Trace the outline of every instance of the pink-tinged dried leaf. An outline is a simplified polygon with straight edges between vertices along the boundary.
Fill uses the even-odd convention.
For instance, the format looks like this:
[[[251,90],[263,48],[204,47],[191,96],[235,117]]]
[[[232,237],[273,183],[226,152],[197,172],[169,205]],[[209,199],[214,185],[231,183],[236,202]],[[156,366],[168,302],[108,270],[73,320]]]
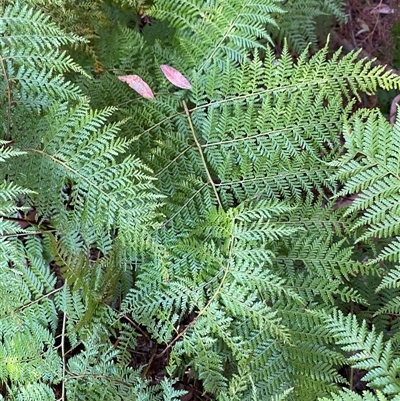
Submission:
[[[179,71],[172,67],[167,65],[160,65],[160,67],[162,71],[165,76],[171,83],[180,88],[185,89],[191,89],[192,87],[190,83]]]
[[[128,75],[126,76],[117,76],[118,79],[123,82],[127,83],[129,86],[143,97],[146,98],[154,98],[154,95],[151,89],[147,83],[137,75]]]

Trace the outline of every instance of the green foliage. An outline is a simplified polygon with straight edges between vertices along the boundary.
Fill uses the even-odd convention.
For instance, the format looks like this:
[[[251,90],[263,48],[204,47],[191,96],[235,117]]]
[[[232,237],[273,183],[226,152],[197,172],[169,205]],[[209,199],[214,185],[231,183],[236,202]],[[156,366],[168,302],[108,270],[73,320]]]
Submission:
[[[328,45],[309,57],[308,41],[315,45],[315,18],[325,14],[344,20],[341,2],[306,1],[300,11],[295,3],[272,0],[182,1],[68,1],[32,0],[23,4],[12,0],[1,8],[1,137],[0,233],[0,399],[14,400],[178,400],[184,393],[177,381],[201,382],[202,390],[218,400],[395,400],[399,391],[399,260],[398,159],[400,118],[393,128],[378,111],[352,110],[361,93],[400,88],[400,79],[350,54],[328,54]],[[338,371],[346,364],[367,372],[363,379],[370,388],[361,395],[345,388],[350,385]],[[151,86],[156,98],[145,100],[117,77],[137,74]],[[158,67],[163,63],[175,67],[191,81],[191,90],[173,88]],[[356,193],[357,199],[345,211],[332,199]],[[277,55],[271,43],[286,36],[288,41]],[[303,49],[294,62],[291,53]]]
[[[345,181],[345,185],[339,195],[353,193],[358,194],[357,198],[346,212],[348,214],[362,212],[362,216],[358,218],[351,230],[356,230],[361,227],[365,227],[365,231],[356,241],[363,241],[376,237],[382,239],[388,239],[389,243],[385,245],[377,257],[369,262],[384,261],[398,261],[400,254],[398,248],[398,235],[400,231],[398,206],[400,201],[398,175],[399,153],[399,118],[393,128],[382,115],[376,111],[368,113],[368,118],[365,112],[361,112],[354,116],[350,126],[345,127],[346,153],[338,163],[340,167],[338,178]],[[379,131],[379,136],[375,134]]]
[[[320,401],[388,401],[389,398],[385,397],[384,394],[379,391],[376,392],[376,395],[369,391],[365,391],[362,396],[355,393],[349,390],[344,390],[337,394],[332,394],[331,398],[325,397],[320,399]],[[400,398],[396,397],[390,399],[397,400]]]
[[[345,317],[339,312],[335,312],[332,317],[327,317],[328,327],[334,335],[337,344],[341,346],[344,350],[350,353],[348,360],[354,368],[361,369],[368,371],[364,379],[368,383],[371,388],[377,389],[388,395],[398,395],[400,388],[400,382],[398,378],[399,364],[400,360],[397,356],[393,348],[391,340],[384,342],[382,333],[377,334],[374,328],[368,331],[365,320],[360,327],[354,315]]]
[[[346,23],[347,17],[344,8],[346,3],[341,0],[309,0],[301,2],[294,0],[288,0],[283,3],[282,7],[285,12],[279,19],[279,28],[274,35],[281,41],[284,39],[288,40],[296,51],[300,52],[305,50],[309,44],[316,50],[318,40],[317,31],[317,23],[324,19],[332,19],[334,16],[337,22]]]

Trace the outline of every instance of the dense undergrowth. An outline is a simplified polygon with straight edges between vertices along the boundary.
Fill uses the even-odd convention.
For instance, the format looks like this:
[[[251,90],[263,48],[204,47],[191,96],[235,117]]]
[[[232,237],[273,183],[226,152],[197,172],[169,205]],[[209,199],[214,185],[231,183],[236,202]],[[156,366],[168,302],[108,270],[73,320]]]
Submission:
[[[393,124],[378,110],[359,107],[361,96],[400,87],[400,78],[350,53],[332,52],[327,44],[318,51],[319,22],[326,26],[347,21],[342,1],[328,1],[228,0],[224,1],[120,0],[88,1],[34,0],[2,2],[0,20],[1,119],[2,123],[0,205],[0,400],[25,400],[189,400],[399,400],[400,281],[400,119]]]

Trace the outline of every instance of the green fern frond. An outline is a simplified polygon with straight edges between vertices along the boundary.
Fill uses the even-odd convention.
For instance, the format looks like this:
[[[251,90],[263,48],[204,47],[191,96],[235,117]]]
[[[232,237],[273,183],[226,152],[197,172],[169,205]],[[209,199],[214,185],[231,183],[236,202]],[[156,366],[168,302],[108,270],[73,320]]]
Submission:
[[[370,332],[367,328],[365,320],[361,325],[357,322],[356,317],[351,315],[345,316],[340,312],[335,312],[330,316],[326,316],[327,327],[334,337],[336,343],[345,351],[352,354],[347,358],[349,364],[355,368],[360,369],[367,370],[368,372],[363,379],[371,388],[382,391],[385,395],[396,395],[400,393],[400,382],[398,378],[398,374],[400,367],[400,360],[392,346],[391,340],[384,342],[382,333],[378,334],[374,327]]]
[[[96,341],[85,343],[85,351],[78,355],[71,358],[68,364],[68,375],[66,379],[66,396],[70,399],[75,399],[84,396],[86,400],[105,399],[121,399],[126,400],[133,399],[143,401],[155,401],[160,399],[160,392],[163,391],[163,399],[167,401],[177,401],[185,392],[181,390],[174,390],[171,382],[164,379],[160,385],[151,387],[140,377],[139,373],[130,368],[124,368],[114,363],[117,352],[114,348],[104,349],[96,346]]]
[[[1,32],[10,34],[7,38],[8,44],[23,48],[36,47],[37,49],[48,50],[54,49],[66,44],[71,43],[80,39],[77,35],[67,34],[55,24],[51,22],[49,17],[40,11],[36,11],[28,5],[21,5],[19,1],[14,1],[2,10],[2,15],[0,19],[0,26]],[[26,41],[28,41],[28,46],[26,46]]]
[[[271,0],[254,1],[250,0],[243,1],[237,0],[228,0],[217,7],[193,0],[182,2],[177,6],[175,2],[168,0],[155,2],[154,6],[148,13],[159,19],[166,19],[179,33],[175,39],[186,61],[190,63],[192,67],[197,67],[200,71],[206,68],[217,58],[221,61],[225,59],[236,62],[242,62],[248,59],[249,49],[265,48],[258,40],[262,38],[268,42],[272,43],[270,36],[265,28],[266,25],[276,25],[275,15],[282,12],[278,2]]]
[[[337,394],[334,394],[330,397],[319,398],[319,401],[380,401],[399,400],[400,398],[397,396],[393,398],[392,397],[388,398],[380,390],[375,393],[368,391],[364,391],[362,395],[360,395],[350,390],[346,389]]]
[[[7,35],[5,39],[0,42],[0,47],[2,50],[2,60],[3,74],[8,75],[8,79],[12,79],[13,74],[11,73],[13,64],[29,66],[41,69],[54,70],[58,72],[72,71],[84,73],[83,69],[77,64],[72,59],[66,52],[58,50],[63,46],[78,42],[83,40],[79,36],[72,34],[68,34],[51,21],[49,16],[26,5],[22,6],[19,1],[16,1],[4,8],[0,17],[0,31],[3,35]],[[5,65],[7,66],[8,72],[4,71]]]
[[[307,61],[304,55],[295,66],[288,52],[284,52],[277,64],[272,51],[268,51],[264,66],[256,56],[251,64],[245,64],[240,70],[227,63],[222,71],[218,66],[213,66],[206,77],[195,74],[192,79],[193,90],[189,93],[190,103],[186,109],[181,100],[181,95],[163,97],[159,95],[153,102],[135,102],[134,108],[126,108],[126,113],[133,116],[132,129],[139,134],[138,149],[153,149],[151,153],[143,154],[144,160],[156,172],[161,193],[175,199],[174,204],[167,204],[164,212],[177,229],[183,229],[181,222],[200,216],[213,205],[219,204],[228,207],[244,200],[264,194],[273,198],[290,198],[301,199],[303,195],[314,196],[315,191],[324,192],[330,173],[328,166],[320,161],[327,161],[338,151],[335,144],[337,131],[344,121],[341,96],[359,88],[368,92],[380,85],[390,86],[399,84],[398,79],[393,80],[383,71],[355,61],[355,54],[339,59],[339,52],[334,57],[334,61],[325,61],[326,48]]]
[[[400,281],[399,283],[400,277],[400,267],[396,265],[396,267],[386,274],[384,278],[382,280],[380,284],[377,288],[377,291],[380,291],[385,288],[391,289],[389,288],[399,288],[400,286]]]
[[[42,383],[30,383],[28,384],[22,385],[13,389],[11,389],[7,397],[7,400],[14,401],[35,401],[39,400],[44,401],[54,401],[54,392],[52,388],[48,384]],[[0,399],[3,399],[2,396]]]
[[[1,57],[0,62],[0,92],[5,100],[0,108],[0,116],[2,120],[7,122],[3,127],[3,139],[11,139],[11,130],[14,129],[13,133],[22,132],[26,129],[30,129],[27,115],[33,112],[39,113],[50,106],[56,98],[75,101],[84,98],[79,88],[66,81],[61,74],[67,71],[84,73],[83,69],[77,64],[61,48],[67,45],[82,40],[77,36],[68,34],[62,30],[55,24],[49,21],[49,16],[26,5],[22,5],[17,1],[6,5],[0,16],[0,31],[4,37],[0,42]]]
[[[32,182],[32,177],[14,176],[21,182],[27,179],[26,183],[37,191],[37,196],[31,200],[37,207],[39,215],[43,218],[53,218],[62,232],[80,232],[87,243],[94,243],[106,233],[119,229],[119,236],[129,242],[129,238],[135,238],[139,228],[155,216],[150,210],[151,203],[156,209],[159,196],[153,191],[148,169],[131,155],[117,163],[119,155],[127,149],[129,142],[116,136],[120,124],[105,124],[106,120],[112,113],[114,109],[110,108],[97,112],[91,111],[86,103],[82,103],[70,111],[65,103],[51,109],[47,117],[47,122],[39,129],[47,129],[46,135],[40,138],[41,143],[36,143],[37,148],[26,148],[27,155],[21,162],[27,172],[33,165],[41,167]],[[11,176],[15,175],[13,166],[9,164],[7,172]],[[44,191],[40,189],[47,186],[53,191]],[[54,193],[59,193],[57,202],[54,198]]]
[[[8,141],[0,140],[0,146],[1,144],[0,153],[0,162],[4,162],[7,159],[11,157],[20,156],[26,153],[23,152],[15,149],[11,146],[11,145],[10,141]],[[4,195],[0,195],[1,196],[6,198],[7,200],[8,196],[6,194]],[[3,192],[2,190],[0,194],[4,193]]]
[[[0,17],[0,60],[3,136],[1,143],[0,228],[0,391],[12,399],[55,399],[55,388],[63,399],[177,400],[182,394],[172,378],[201,381],[202,389],[218,400],[312,400],[329,395],[353,399],[355,394],[339,390],[347,381],[338,372],[345,363],[367,371],[365,381],[375,393],[365,392],[363,398],[393,398],[400,392],[398,351],[399,333],[397,273],[398,233],[396,185],[399,121],[393,129],[376,111],[361,111],[351,117],[359,93],[400,87],[400,79],[366,61],[357,61],[358,54],[329,53],[327,45],[311,58],[307,49],[294,62],[290,48],[315,38],[298,27],[279,57],[270,45],[280,21],[293,20],[293,13],[281,14],[295,3],[272,0],[182,1],[156,0],[151,8],[142,0],[88,1],[28,0],[36,8],[14,1],[7,2]],[[314,30],[313,19],[327,13],[343,19],[339,1],[305,0],[299,20]],[[144,100],[117,76],[135,74],[150,84],[156,98]],[[191,89],[173,88],[159,68],[164,63],[179,69],[191,83]],[[345,182],[342,193],[363,192],[346,212],[328,198],[337,195],[337,177]],[[151,386],[151,366],[155,359],[167,363],[165,378],[159,385]],[[151,342],[153,349],[146,366],[135,354],[142,341]],[[19,218],[30,207],[36,208],[33,219]],[[338,138],[345,125],[346,154]],[[343,315],[351,308],[360,320]],[[31,227],[23,230],[14,220]]]
[[[315,51],[318,39],[317,34],[317,24],[318,20],[325,19],[333,26],[334,21],[328,21],[333,17],[342,24],[347,21],[347,16],[345,12],[345,2],[341,0],[328,1],[324,0],[307,0],[300,2],[294,0],[290,0],[283,3],[281,6],[285,12],[278,17],[278,28],[274,33],[280,41],[287,40],[290,47],[294,49],[297,53],[303,52],[310,44]]]
[[[400,200],[398,190],[400,183],[398,176],[399,121],[392,127],[379,112],[372,112],[366,120],[361,115],[354,118],[347,127],[345,133],[347,152],[337,164],[340,168],[337,175],[340,180],[344,182],[344,187],[339,195],[354,193],[359,195],[346,212],[348,216],[353,213],[362,213],[362,215],[353,226],[352,231],[365,226],[363,234],[356,240],[360,242],[376,237],[389,240],[375,260],[380,261],[392,261],[397,263],[400,259],[400,254],[398,236],[400,232],[399,211],[398,205]]]
[[[169,343],[173,337],[177,316],[185,312],[195,316],[187,328],[181,342],[172,341],[174,346],[169,369],[188,361],[193,363],[192,373],[200,378],[208,390],[220,394],[222,400],[228,389],[227,376],[236,375],[239,367],[248,366],[246,375],[258,383],[256,393],[259,399],[276,394],[287,381],[287,371],[289,364],[293,370],[293,383],[301,378],[294,366],[298,363],[304,373],[304,363],[311,367],[306,377],[314,377],[313,386],[307,387],[305,379],[302,383],[304,394],[313,394],[318,387],[322,395],[326,389],[325,382],[341,380],[332,366],[342,358],[337,353],[329,353],[325,346],[315,347],[313,337],[330,337],[320,322],[304,315],[304,298],[299,284],[282,281],[270,265],[276,259],[268,249],[268,243],[272,244],[278,239],[296,235],[297,227],[284,224],[277,230],[265,220],[291,211],[280,202],[258,201],[250,211],[245,203],[225,213],[215,211],[210,213],[208,223],[179,239],[174,239],[176,254],[170,263],[167,283],[158,275],[150,276],[154,266],[142,266],[136,291],[128,295],[124,309],[138,317],[138,322],[150,328],[154,337]],[[288,350],[282,355],[285,344],[295,345],[292,353]],[[167,323],[167,330],[161,333],[162,326],[157,323],[158,319]],[[226,371],[224,361],[230,361],[232,373]],[[248,385],[242,394],[250,394],[249,379],[246,378]],[[312,363],[305,360],[313,354],[315,358]],[[322,358],[326,358],[323,363],[315,365]],[[180,280],[184,271],[185,280]],[[337,263],[344,258],[342,254]],[[320,288],[321,293],[328,290]],[[141,285],[140,282],[153,284]],[[179,285],[173,283],[179,280]]]

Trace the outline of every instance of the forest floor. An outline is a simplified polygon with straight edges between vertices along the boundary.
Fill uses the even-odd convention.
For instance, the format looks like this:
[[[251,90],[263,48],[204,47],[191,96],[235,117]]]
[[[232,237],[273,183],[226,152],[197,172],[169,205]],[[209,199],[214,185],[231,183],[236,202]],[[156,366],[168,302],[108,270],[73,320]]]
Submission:
[[[400,75],[400,0],[346,0],[346,12],[348,19],[347,24],[335,27],[331,32],[332,44],[335,48],[342,47],[346,53],[353,50],[360,50],[359,58],[366,58],[372,60],[374,65],[386,65],[386,69]],[[393,101],[397,94],[396,92],[390,91],[385,94],[381,91],[378,95],[370,97],[364,97],[362,106],[370,108],[373,107],[379,107],[384,114],[387,114],[393,124],[396,116],[396,104],[400,99]],[[326,31],[324,35],[326,38]]]
[[[372,58],[377,58],[381,63],[391,65],[394,57],[396,40],[393,29],[400,20],[400,0],[346,0],[347,8],[348,23],[340,27],[335,33],[335,38],[345,50],[356,49],[363,49],[364,54],[368,55]]]

